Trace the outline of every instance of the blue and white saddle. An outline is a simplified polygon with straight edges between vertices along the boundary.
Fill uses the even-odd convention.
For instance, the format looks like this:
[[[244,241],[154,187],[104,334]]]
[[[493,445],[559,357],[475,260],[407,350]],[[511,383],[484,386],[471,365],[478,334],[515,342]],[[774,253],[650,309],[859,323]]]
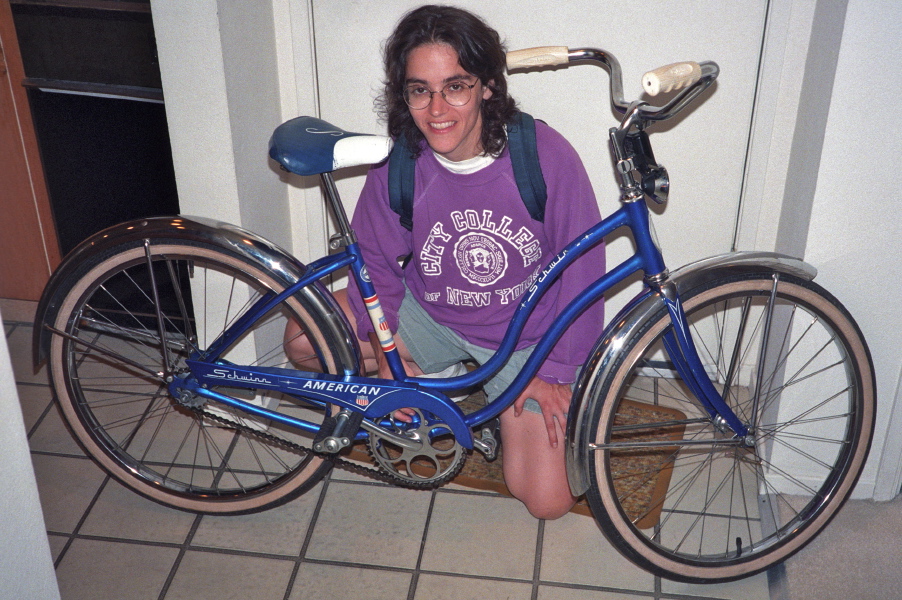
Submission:
[[[316,175],[347,167],[379,163],[388,157],[393,145],[392,138],[385,136],[348,132],[318,118],[303,116],[288,121],[276,128],[270,140],[269,155],[288,171],[301,175]]]

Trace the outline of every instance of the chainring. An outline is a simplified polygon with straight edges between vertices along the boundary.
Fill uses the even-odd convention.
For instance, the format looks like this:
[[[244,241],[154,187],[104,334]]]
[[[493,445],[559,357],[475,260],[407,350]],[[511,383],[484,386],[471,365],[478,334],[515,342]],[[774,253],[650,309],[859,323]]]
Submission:
[[[448,425],[420,409],[410,408],[412,423],[405,423],[388,416],[378,422],[391,435],[384,435],[376,431],[369,431],[369,453],[380,468],[400,485],[421,489],[436,487],[452,479],[460,472],[467,458],[467,452],[457,441]]]

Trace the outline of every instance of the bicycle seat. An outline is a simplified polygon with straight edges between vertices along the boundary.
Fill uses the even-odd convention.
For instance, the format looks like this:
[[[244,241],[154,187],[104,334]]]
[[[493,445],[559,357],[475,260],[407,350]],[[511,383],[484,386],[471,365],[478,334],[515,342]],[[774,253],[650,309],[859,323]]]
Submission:
[[[315,175],[333,171],[340,168],[377,163],[388,157],[393,144],[392,138],[386,136],[356,133],[345,131],[323,120],[307,116],[301,116],[288,121],[276,128],[270,140],[269,155],[287,171],[301,175]]]

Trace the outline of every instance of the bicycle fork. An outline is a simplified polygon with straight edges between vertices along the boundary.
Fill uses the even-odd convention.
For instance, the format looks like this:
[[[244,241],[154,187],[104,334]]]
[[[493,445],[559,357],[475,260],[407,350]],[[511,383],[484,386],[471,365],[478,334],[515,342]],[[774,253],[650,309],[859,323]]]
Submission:
[[[663,340],[666,349],[678,372],[686,384],[708,413],[713,423],[721,432],[726,433],[730,430],[740,438],[747,438],[750,432],[725,401],[729,386],[729,380],[725,385],[723,396],[717,392],[698,355],[676,287],[669,279],[666,270],[662,276],[647,278],[646,283],[659,294],[668,310],[673,327],[665,334]]]
[[[747,439],[749,431],[715,389],[700,359],[691,335],[676,287],[670,279],[652,231],[645,196],[660,204],[666,202],[669,189],[669,181],[665,167],[656,163],[639,111],[642,103],[636,102],[631,105],[619,127],[610,128],[609,135],[621,180],[621,199],[630,216],[633,236],[646,273],[654,273],[645,277],[646,284],[662,298],[669,312],[673,327],[664,337],[664,344],[679,374],[708,413],[714,424],[722,433],[732,430],[739,438]],[[629,133],[634,126],[638,128],[637,132]],[[640,175],[639,181],[633,176],[634,172]]]

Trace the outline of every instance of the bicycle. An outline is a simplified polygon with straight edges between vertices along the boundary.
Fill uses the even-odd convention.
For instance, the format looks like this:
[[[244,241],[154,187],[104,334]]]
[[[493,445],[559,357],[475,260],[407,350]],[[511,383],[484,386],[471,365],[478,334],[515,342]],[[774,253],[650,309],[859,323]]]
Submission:
[[[472,450],[492,458],[498,445],[489,423],[516,398],[569,323],[613,285],[636,272],[644,273],[646,286],[605,328],[578,376],[567,426],[568,475],[574,495],[584,494],[596,520],[613,545],[633,562],[659,576],[690,582],[728,581],[756,574],[798,551],[826,526],[852,492],[867,456],[874,426],[876,394],[872,362],[860,330],[844,307],[813,280],[817,270],[800,260],[763,251],[714,256],[669,273],[650,229],[647,199],[664,203],[670,190],[666,169],[655,161],[646,128],[679,113],[712,84],[720,71],[714,62],[682,63],[652,71],[642,79],[648,92],[675,90],[663,107],[624,100],[619,62],[600,49],[553,47],[511,52],[509,69],[595,63],[609,70],[611,103],[623,120],[608,132],[621,186],[621,206],[554,257],[521,299],[514,318],[494,358],[464,375],[441,379],[407,378],[383,316],[330,173],[337,168],[378,162],[387,156],[392,141],[385,137],[353,134],[307,116],[289,121],[275,130],[270,152],[287,171],[320,177],[338,228],[329,245],[334,252],[305,266],[262,237],[227,224],[189,216],[132,221],[96,234],[72,252],[54,274],[38,307],[34,360],[49,359],[51,379],[66,422],[84,449],[113,477],[141,495],[181,510],[218,514],[252,513],[288,502],[313,487],[354,443],[367,443],[380,478],[411,487],[433,487],[454,478]],[[622,226],[631,230],[637,252],[597,279],[559,315],[507,392],[467,415],[446,393],[475,386],[503,365],[536,301],[577,256]],[[357,280],[396,379],[365,377],[354,332],[321,279],[347,266]],[[282,336],[289,318],[299,325],[315,348],[319,371],[299,371],[286,362]],[[410,407],[414,414],[410,424],[391,418],[395,410]]]

